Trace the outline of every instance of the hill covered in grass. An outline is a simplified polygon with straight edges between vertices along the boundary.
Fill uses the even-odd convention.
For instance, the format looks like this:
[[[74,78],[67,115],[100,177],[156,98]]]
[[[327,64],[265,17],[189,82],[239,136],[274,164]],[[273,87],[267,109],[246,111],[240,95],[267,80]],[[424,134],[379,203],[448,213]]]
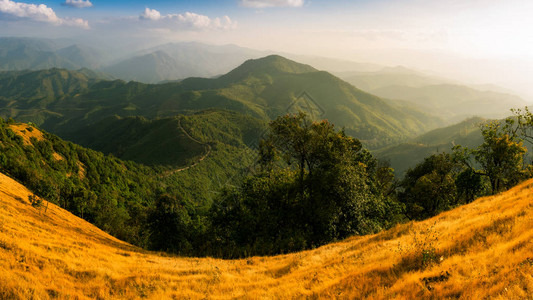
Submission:
[[[533,207],[533,181],[528,181],[503,194],[479,199],[472,203],[444,213],[422,222],[409,222],[378,234],[351,238],[308,251],[271,257],[253,257],[237,260],[221,260],[209,258],[184,258],[144,251],[114,238],[81,219],[52,204],[44,203],[42,207],[34,207],[28,202],[29,190],[5,175],[0,174],[0,283],[0,299],[53,298],[157,299],[166,298],[256,298],[271,297],[283,299],[307,297],[332,298],[407,298],[412,299],[455,298],[478,299],[483,298],[528,299],[533,288]]]

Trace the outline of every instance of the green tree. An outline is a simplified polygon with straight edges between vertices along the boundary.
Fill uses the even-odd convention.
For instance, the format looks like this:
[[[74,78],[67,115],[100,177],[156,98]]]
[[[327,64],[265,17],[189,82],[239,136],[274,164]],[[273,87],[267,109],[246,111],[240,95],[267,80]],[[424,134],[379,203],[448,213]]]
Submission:
[[[191,222],[190,217],[183,203],[175,196],[168,194],[160,194],[157,199],[155,207],[149,217],[149,224],[150,222],[152,248],[176,253],[188,253],[191,249],[189,234],[189,229]]]
[[[518,133],[522,139],[533,145],[533,114],[527,106],[523,109],[513,109],[512,111],[515,115],[517,130],[518,128]],[[514,119],[509,119],[512,120]]]
[[[471,203],[475,198],[484,188],[483,183],[482,176],[474,171],[473,169],[469,168],[465,168],[462,172],[458,174],[455,180],[455,184],[457,188],[458,197],[462,197],[466,203]]]
[[[400,184],[402,190],[399,195],[399,200],[406,205],[406,214],[411,219],[421,219],[433,216],[444,210],[448,209],[457,203],[457,193],[455,183],[455,178],[459,167],[450,154],[446,153],[441,153],[430,156],[426,158],[414,168],[408,170],[404,178]]]
[[[524,164],[524,157],[527,151],[517,133],[517,128],[514,123],[513,119],[508,118],[504,123],[496,121],[485,123],[481,128],[481,132],[484,140],[482,144],[474,149],[470,149],[455,145],[454,150],[456,158],[475,173],[487,177],[489,181],[491,189],[491,193],[495,194],[516,185],[524,176],[523,170]],[[480,169],[479,171],[474,170],[477,163]],[[472,157],[475,163],[472,163]]]

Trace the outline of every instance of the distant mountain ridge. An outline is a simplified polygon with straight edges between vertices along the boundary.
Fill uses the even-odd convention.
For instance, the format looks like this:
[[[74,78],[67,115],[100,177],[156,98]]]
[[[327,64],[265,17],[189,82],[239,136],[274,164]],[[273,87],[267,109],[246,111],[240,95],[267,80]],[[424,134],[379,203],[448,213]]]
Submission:
[[[0,71],[31,70],[36,70],[54,68],[75,69],[86,68],[95,69],[102,66],[104,58],[103,54],[94,48],[72,44],[65,46],[61,43],[56,42],[52,40],[25,38],[10,38],[2,37],[0,40]]]
[[[104,71],[118,78],[126,80],[134,80],[147,83],[156,83],[164,81],[183,79],[189,77],[212,77],[226,73],[240,64],[247,59],[256,58],[266,55],[266,52],[259,51],[231,45],[215,46],[192,42],[182,42],[178,43],[170,43],[151,48],[138,52],[138,54],[103,68]]]
[[[396,86],[390,86],[372,90],[375,94],[385,98],[406,100],[416,105],[433,113],[437,113],[446,118],[450,118],[455,121],[459,121],[472,116],[481,116],[489,118],[502,118],[508,116],[511,108],[520,108],[525,106],[526,102],[518,96],[490,91],[482,91],[462,85],[450,84],[440,84],[418,87]]]
[[[428,75],[402,67],[385,68],[377,72],[350,72],[337,74],[342,78],[355,86],[380,97],[412,103],[416,107],[447,120],[451,124],[456,123],[470,117],[479,116],[487,118],[503,118],[510,114],[510,109],[522,107],[527,104],[525,100],[508,92],[501,92],[505,89],[493,85],[469,86],[447,79],[440,78]]]

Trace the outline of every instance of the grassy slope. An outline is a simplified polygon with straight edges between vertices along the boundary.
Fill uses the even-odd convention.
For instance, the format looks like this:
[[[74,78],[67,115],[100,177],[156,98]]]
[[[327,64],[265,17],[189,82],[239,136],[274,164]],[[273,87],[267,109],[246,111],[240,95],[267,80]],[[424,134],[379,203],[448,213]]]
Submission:
[[[140,250],[110,236],[84,221],[51,204],[46,212],[37,210],[27,202],[29,192],[25,188],[0,173],[0,298],[102,298],[206,298],[292,298],[314,296],[325,298],[433,298],[458,297],[469,299],[492,297],[498,299],[527,299],[533,290],[533,187],[533,179],[501,195],[479,199],[473,203],[442,214],[426,221],[404,224],[379,234],[352,238],[309,251],[273,257],[254,257],[242,260],[226,260],[170,257]],[[420,243],[438,238],[433,244],[442,262],[425,269],[419,269],[418,248],[413,246],[415,237]],[[447,271],[449,276],[435,277]]]

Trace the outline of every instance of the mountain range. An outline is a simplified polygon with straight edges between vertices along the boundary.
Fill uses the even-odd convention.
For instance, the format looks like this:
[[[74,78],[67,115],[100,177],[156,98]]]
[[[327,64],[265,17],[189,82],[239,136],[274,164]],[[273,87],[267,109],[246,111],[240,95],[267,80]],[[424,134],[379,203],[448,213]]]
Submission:
[[[128,81],[132,80],[145,83],[157,83],[182,80],[189,77],[201,77],[208,78],[220,76],[239,66],[245,60],[258,58],[273,54],[271,51],[262,51],[231,45],[210,45],[194,42],[169,43],[138,51],[128,52],[112,51],[113,57],[106,51],[66,40],[56,40],[21,38],[0,38],[0,71],[35,70],[58,68],[73,70],[84,68],[95,70],[104,78],[109,79],[115,78]],[[373,64],[352,62],[338,59],[282,53],[274,53],[302,63],[309,64],[318,69],[332,72],[344,80],[362,90],[384,98],[408,101],[420,108],[438,116],[451,124],[476,115],[488,118],[502,118],[509,109],[526,105],[526,101],[514,95],[512,91],[490,84],[469,86],[462,83],[402,67],[386,67]]]
[[[5,73],[0,78],[0,116],[11,117],[24,122],[33,122],[54,133],[64,136],[102,119],[116,115],[123,117],[142,116],[150,119],[190,113],[201,110],[216,108],[234,111],[264,120],[270,120],[281,114],[302,110],[321,118],[326,118],[345,129],[348,134],[365,141],[366,145],[373,148],[397,142],[437,127],[443,124],[440,118],[425,113],[401,102],[383,99],[358,89],[325,71],[319,71],[310,66],[294,62],[280,56],[273,55],[254,60],[248,60],[230,72],[217,78],[189,78],[181,81],[155,85],[117,80],[112,81],[98,79],[95,74],[55,69],[43,71]]]
[[[402,67],[387,68],[374,72],[344,72],[336,73],[339,77],[355,86],[380,97],[408,102],[418,108],[442,118],[450,124],[456,123],[472,117],[497,118],[503,118],[510,115],[510,108],[520,108],[527,105],[527,101],[509,91],[495,85],[476,85],[470,86],[451,80],[429,75]]]
[[[18,38],[0,37],[0,71],[27,70],[35,70],[53,68],[75,69],[86,68],[96,69],[103,65],[105,58],[101,51],[91,47],[75,44],[71,44],[65,41],[44,39],[26,38]]]

